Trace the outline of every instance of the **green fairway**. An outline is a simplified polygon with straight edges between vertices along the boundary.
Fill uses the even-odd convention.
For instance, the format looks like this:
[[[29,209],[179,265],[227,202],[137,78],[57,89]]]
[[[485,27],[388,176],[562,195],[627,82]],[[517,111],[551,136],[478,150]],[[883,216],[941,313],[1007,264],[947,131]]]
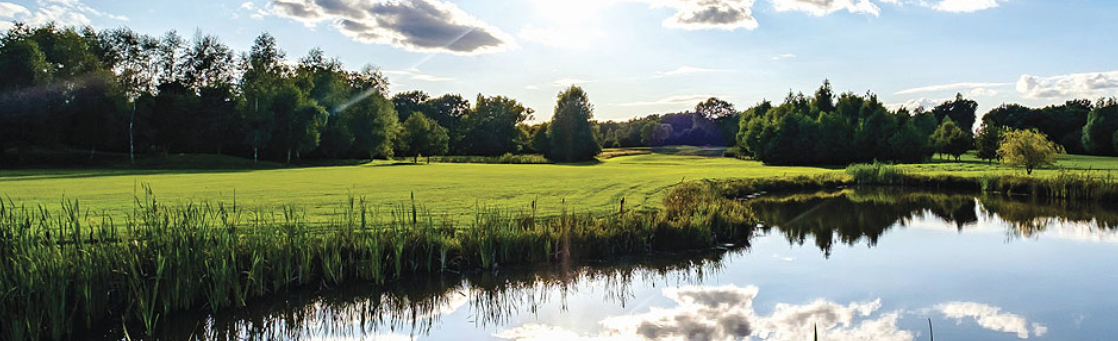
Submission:
[[[665,189],[684,180],[811,175],[842,171],[828,168],[763,166],[759,162],[720,158],[651,154],[611,158],[596,164],[576,165],[441,164],[399,165],[381,161],[364,165],[281,169],[204,171],[192,170],[90,170],[0,171],[0,194],[18,203],[56,207],[62,198],[79,199],[83,209],[93,213],[108,211],[118,213],[128,212],[133,204],[135,190],[141,184],[151,185],[161,203],[174,205],[190,202],[233,202],[235,190],[237,205],[249,208],[275,208],[281,205],[297,205],[319,220],[339,209],[350,194],[364,197],[383,212],[408,201],[413,192],[417,202],[433,213],[463,215],[481,208],[528,209],[533,201],[538,201],[539,210],[544,213],[558,212],[561,208],[602,211],[615,209],[623,197],[628,208],[658,206]],[[967,155],[960,162],[936,160],[925,164],[901,165],[902,169],[916,173],[974,176],[985,174],[1025,174],[1020,170],[984,162]],[[1063,158],[1057,166],[1076,172],[1105,176],[1118,169],[1118,158],[1069,155]],[[1037,170],[1036,176],[1051,176],[1059,169]]]
[[[463,214],[474,212],[479,206],[527,210],[535,199],[541,212],[556,212],[564,208],[586,210],[613,210],[624,197],[628,208],[659,205],[659,195],[667,188],[682,181],[701,179],[808,175],[834,171],[825,168],[805,167],[768,167],[756,162],[733,159],[652,154],[613,158],[589,165],[424,164],[416,165],[396,165],[380,162],[367,165],[239,171],[189,171],[65,170],[0,172],[0,194],[18,203],[56,206],[62,198],[79,199],[83,208],[98,212],[105,210],[120,212],[132,208],[135,189],[138,184],[149,184],[163,203],[178,204],[190,201],[233,202],[235,189],[237,204],[243,207],[274,207],[287,204],[297,205],[313,215],[330,214],[347,200],[347,195],[365,196],[369,202],[383,210],[408,201],[412,192],[418,202],[434,213]]]

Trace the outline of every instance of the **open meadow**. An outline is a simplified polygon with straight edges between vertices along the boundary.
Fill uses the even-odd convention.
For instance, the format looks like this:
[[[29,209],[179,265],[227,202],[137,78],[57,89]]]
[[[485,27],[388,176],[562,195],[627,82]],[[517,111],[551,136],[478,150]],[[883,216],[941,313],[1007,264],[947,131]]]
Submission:
[[[0,171],[0,195],[16,204],[57,208],[62,199],[78,200],[83,211],[96,215],[104,212],[123,214],[130,211],[143,184],[149,185],[163,205],[195,203],[234,203],[246,210],[262,209],[271,210],[289,204],[304,210],[312,221],[326,219],[337,212],[351,195],[357,198],[364,196],[368,204],[384,213],[399,205],[410,206],[412,193],[419,206],[433,214],[468,216],[480,208],[498,208],[525,212],[536,202],[539,213],[557,213],[563,209],[583,211],[605,211],[617,209],[621,199],[625,199],[627,208],[658,207],[666,189],[683,181],[710,179],[784,177],[832,173],[843,174],[841,168],[766,166],[759,162],[727,158],[656,154],[645,154],[604,159],[596,163],[570,164],[481,164],[459,163],[405,164],[382,161],[359,165],[245,170],[183,170],[73,169]],[[900,165],[899,169],[916,174],[947,174],[979,177],[984,174],[1025,174],[1021,170],[978,160],[968,153],[960,162],[936,159],[929,163]],[[1038,170],[1034,177],[1052,176],[1062,171],[1105,177],[1118,170],[1118,158],[1066,155],[1052,168]]]

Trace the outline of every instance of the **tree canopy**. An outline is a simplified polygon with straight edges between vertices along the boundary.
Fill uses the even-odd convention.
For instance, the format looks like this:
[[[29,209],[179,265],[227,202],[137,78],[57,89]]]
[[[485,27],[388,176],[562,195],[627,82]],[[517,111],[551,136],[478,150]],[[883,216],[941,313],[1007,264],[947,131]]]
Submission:
[[[1035,130],[1013,130],[1005,133],[1003,141],[997,153],[1001,156],[1003,164],[1024,168],[1030,176],[1032,171],[1039,167],[1053,164],[1064,151],[1058,144],[1048,140],[1047,136]]]
[[[555,112],[548,129],[548,146],[544,154],[548,159],[560,162],[572,162],[592,160],[601,150],[592,128],[590,121],[593,116],[593,108],[585,91],[578,86],[571,86],[559,94]]]

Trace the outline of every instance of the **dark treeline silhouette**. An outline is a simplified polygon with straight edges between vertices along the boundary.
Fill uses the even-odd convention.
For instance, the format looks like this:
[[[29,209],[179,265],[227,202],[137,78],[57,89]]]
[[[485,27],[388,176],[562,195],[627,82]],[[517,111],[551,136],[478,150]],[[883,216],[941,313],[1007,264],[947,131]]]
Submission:
[[[371,64],[353,72],[317,48],[292,62],[270,34],[260,34],[248,52],[236,53],[215,36],[198,33],[188,40],[173,31],[156,38],[124,28],[105,30],[15,24],[0,39],[0,166],[28,164],[29,156],[41,151],[87,151],[91,160],[101,151],[150,156],[183,153],[222,154],[292,163],[307,159],[363,159],[441,155],[497,156],[522,153],[542,154],[557,162],[589,161],[604,147],[729,146],[731,155],[752,157],[765,163],[786,165],[843,164],[874,161],[923,162],[937,153],[957,158],[976,147],[980,158],[996,159],[1002,132],[1009,129],[1037,129],[1072,153],[1118,155],[1118,102],[1077,100],[1036,110],[1013,104],[1000,106],[985,116],[977,135],[973,134],[977,103],[959,96],[930,110],[889,109],[872,94],[835,93],[827,81],[811,96],[791,92],[780,105],[765,101],[740,112],[731,103],[712,97],[686,112],[652,115],[623,122],[595,122],[587,94],[577,86],[564,90],[558,98],[553,121],[529,125],[535,111],[510,97],[477,95],[473,102],[456,93],[433,97],[419,90],[388,96],[388,79]]]
[[[141,155],[166,155],[172,153],[215,153],[290,163],[305,159],[416,157],[447,154],[492,156],[524,152],[550,153],[532,148],[532,132],[540,129],[523,124],[532,117],[533,110],[508,97],[478,95],[473,103],[455,93],[433,98],[422,92],[406,92],[387,98],[389,81],[372,64],[352,72],[317,48],[295,61],[290,61],[270,34],[261,34],[248,52],[238,54],[214,36],[198,33],[189,41],[173,31],[157,38],[124,28],[100,31],[47,25],[36,27],[17,24],[0,38],[0,125],[0,166],[26,164],[28,156],[40,151],[87,150],[90,160],[103,151]],[[565,91],[582,93],[583,104],[564,110],[565,97],[558,101],[567,116],[564,142],[552,144],[554,148],[575,148],[580,152],[561,156],[561,161],[579,161],[594,157],[600,148],[589,129],[593,111],[581,89],[573,88]]]

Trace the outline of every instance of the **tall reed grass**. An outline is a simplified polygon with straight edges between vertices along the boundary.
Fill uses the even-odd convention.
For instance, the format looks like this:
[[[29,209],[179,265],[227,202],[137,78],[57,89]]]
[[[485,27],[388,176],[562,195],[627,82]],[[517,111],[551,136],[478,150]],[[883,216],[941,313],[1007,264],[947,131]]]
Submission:
[[[361,197],[351,197],[341,208],[342,214],[326,225],[310,225],[304,211],[295,206],[246,211],[235,204],[210,203],[164,206],[146,186],[127,218],[120,221],[82,211],[79,200],[64,200],[59,211],[0,201],[0,313],[0,338],[7,340],[65,339],[77,332],[102,328],[108,324],[124,325],[135,334],[152,335],[171,314],[182,311],[217,310],[246,306],[254,299],[306,286],[331,287],[351,280],[383,284],[415,274],[490,269],[513,264],[564,263],[580,258],[593,259],[617,255],[702,248],[746,241],[753,231],[752,213],[739,202],[712,194],[709,186],[684,184],[673,190],[661,211],[623,211],[605,215],[568,211],[555,216],[538,216],[534,211],[520,212],[480,208],[468,222],[449,220],[422,210],[414,201],[391,209],[389,214],[376,216]]]

